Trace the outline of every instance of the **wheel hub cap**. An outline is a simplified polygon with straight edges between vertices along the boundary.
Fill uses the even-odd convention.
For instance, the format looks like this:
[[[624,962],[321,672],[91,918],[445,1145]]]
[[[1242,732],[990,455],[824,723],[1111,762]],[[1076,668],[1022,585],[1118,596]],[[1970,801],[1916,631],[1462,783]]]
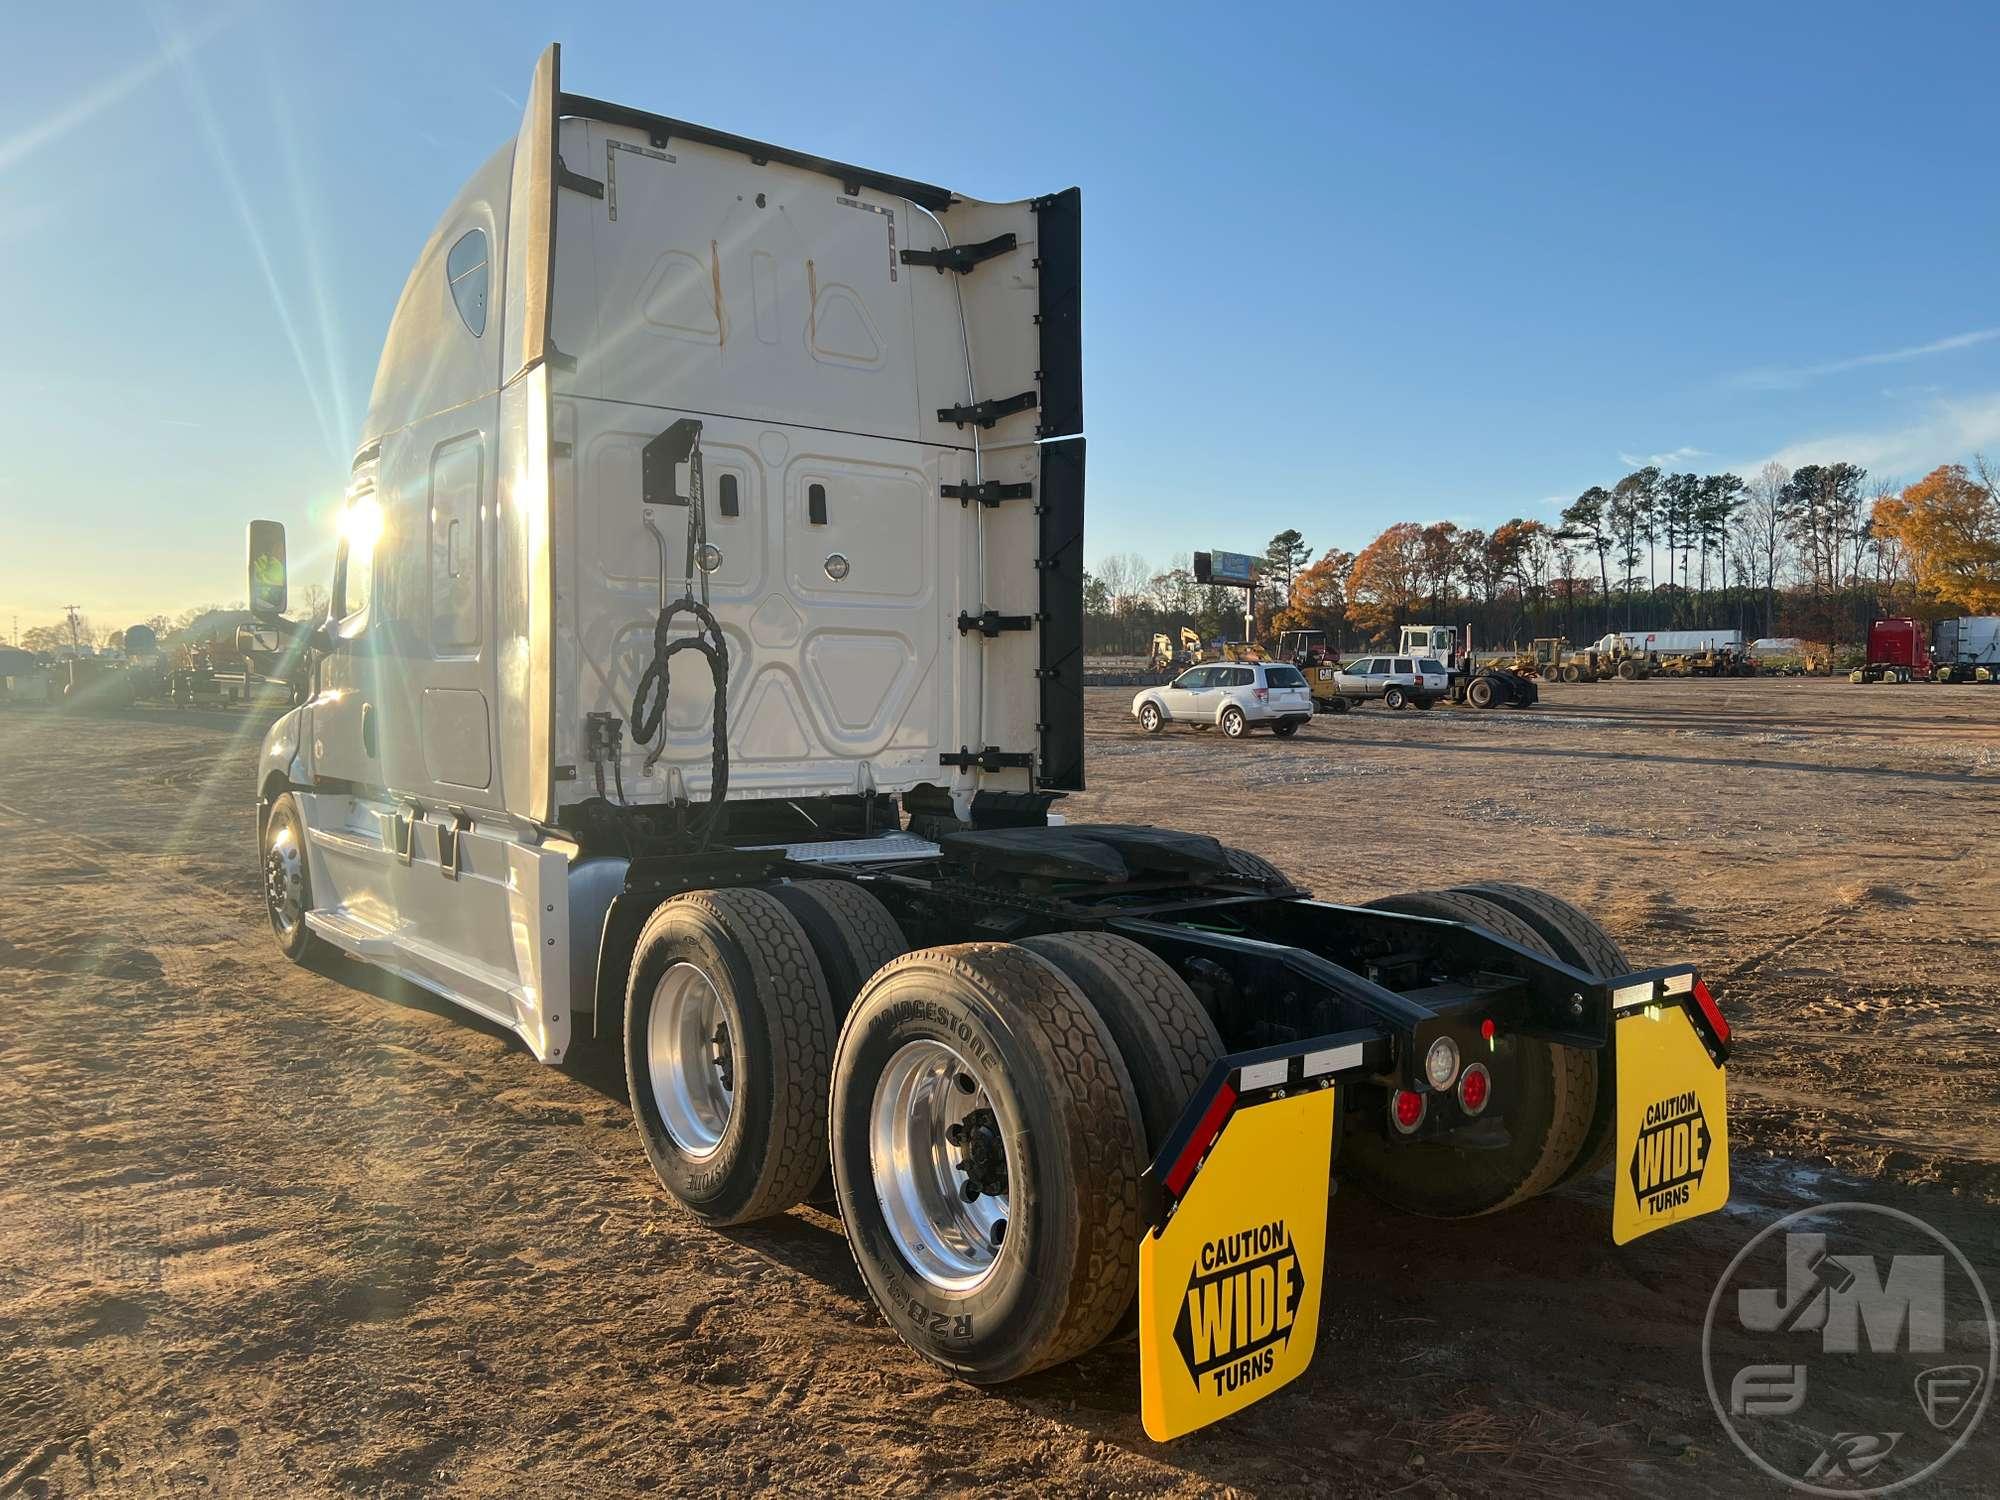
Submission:
[[[892,1057],[876,1085],[870,1128],[871,1169],[888,1233],[908,1265],[933,1286],[955,1291],[970,1290],[986,1280],[1002,1252],[1010,1213],[1011,1137],[980,1074],[955,1049],[940,1041],[909,1042]]]
[[[715,987],[703,970],[681,961],[670,966],[656,985],[648,1022],[647,1043],[648,1076],[655,1104],[670,1136],[685,1154],[699,1161],[717,1151],[732,1115],[736,1065],[727,1017]]]
[[[274,929],[282,939],[289,940],[303,919],[305,877],[303,856],[293,826],[283,823],[272,835],[266,851],[265,868],[267,904]]]

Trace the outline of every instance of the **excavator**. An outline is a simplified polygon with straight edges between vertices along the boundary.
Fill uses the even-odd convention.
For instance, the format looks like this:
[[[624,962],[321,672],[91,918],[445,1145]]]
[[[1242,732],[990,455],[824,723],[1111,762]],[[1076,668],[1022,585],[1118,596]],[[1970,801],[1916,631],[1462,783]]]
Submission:
[[[1174,671],[1187,666],[1219,662],[1255,663],[1267,660],[1266,652],[1254,643],[1220,641],[1204,644],[1196,630],[1185,626],[1180,629],[1178,650],[1171,637],[1163,633],[1155,634],[1148,662],[1149,670],[1157,673]]]
[[[1198,633],[1189,626],[1180,629],[1178,649],[1173,638],[1164,633],[1155,633],[1148,661],[1148,669],[1155,673],[1169,672],[1195,662],[1202,645]]]

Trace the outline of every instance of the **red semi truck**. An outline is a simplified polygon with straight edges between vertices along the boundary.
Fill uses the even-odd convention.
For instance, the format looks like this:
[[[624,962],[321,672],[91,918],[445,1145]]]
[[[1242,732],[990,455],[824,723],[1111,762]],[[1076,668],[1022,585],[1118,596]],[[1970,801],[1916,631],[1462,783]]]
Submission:
[[[1921,622],[1909,617],[1894,617],[1871,621],[1864,664],[1850,672],[1850,681],[1857,683],[1932,681],[1934,665],[1925,628]]]

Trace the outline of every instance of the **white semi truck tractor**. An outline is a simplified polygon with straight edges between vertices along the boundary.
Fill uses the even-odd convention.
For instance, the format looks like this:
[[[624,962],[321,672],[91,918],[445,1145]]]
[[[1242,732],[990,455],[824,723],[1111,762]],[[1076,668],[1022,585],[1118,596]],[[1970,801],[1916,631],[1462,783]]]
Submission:
[[[1471,1215],[1511,1207],[1617,1158],[1611,1225],[1622,1241],[1726,1200],[1723,1019],[1692,967],[1634,968],[1595,922],[1555,897],[1504,884],[1412,893],[1354,906],[1315,902],[1256,856],[1162,828],[1066,824],[1050,810],[1084,781],[1080,630],[1084,517],[1079,191],[1002,204],[565,91],[555,47],[537,65],[519,133],[473,173],[423,248],[394,312],[345,501],[327,615],[303,640],[311,691],[271,729],[259,764],[260,852],[273,933],[293,958],[336,951],[394,972],[510,1029],[544,1063],[588,1045],[622,1050],[636,1131],[666,1195],[717,1229],[785,1212],[826,1184],[881,1312],[921,1355],[973,1382],[1012,1379],[1135,1331],[1147,1430],[1166,1438],[1258,1401],[1302,1371],[1315,1346],[1332,1173],[1416,1214]],[[251,597],[274,620],[287,602],[283,528],[251,525]]]

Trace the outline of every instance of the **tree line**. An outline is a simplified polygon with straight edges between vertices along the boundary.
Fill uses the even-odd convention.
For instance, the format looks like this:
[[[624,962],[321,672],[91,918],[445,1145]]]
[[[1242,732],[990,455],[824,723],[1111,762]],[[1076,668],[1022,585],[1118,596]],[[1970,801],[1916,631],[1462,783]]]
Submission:
[[[15,645],[20,649],[51,656],[78,646],[114,651],[122,649],[128,627],[104,629],[95,624],[87,613],[78,612],[59,621],[34,625],[20,630]],[[225,645],[233,652],[234,621],[223,635],[204,641],[185,641],[188,630],[211,617],[224,617],[247,614],[247,604],[240,600],[227,604],[214,603],[188,607],[174,615],[156,614],[136,623],[149,627],[161,642],[192,644],[217,649]],[[311,620],[325,607],[328,596],[326,588],[316,582],[293,586],[290,619]]]
[[[1610,485],[1586,488],[1553,522],[1517,517],[1489,530],[1450,523],[1393,523],[1358,552],[1330,549],[1316,557],[1297,528],[1273,536],[1261,561],[1252,635],[1268,645],[1285,629],[1320,629],[1337,649],[1389,643],[1402,625],[1421,621],[1470,624],[1476,644],[1493,645],[1558,634],[1579,642],[1612,630],[1735,629],[1749,637],[1794,636],[1836,644],[1862,639],[1870,617],[2000,613],[2000,474],[1981,456],[1971,466],[1944,464],[1913,484],[1869,483],[1866,469],[1851,463],[1765,466],[1751,478],[1639,468]],[[1245,590],[1200,585],[1185,554],[1157,571],[1136,553],[1103,556],[1085,577],[1086,650],[1098,654],[1144,654],[1153,636],[1191,625],[1206,639],[1243,639]]]

